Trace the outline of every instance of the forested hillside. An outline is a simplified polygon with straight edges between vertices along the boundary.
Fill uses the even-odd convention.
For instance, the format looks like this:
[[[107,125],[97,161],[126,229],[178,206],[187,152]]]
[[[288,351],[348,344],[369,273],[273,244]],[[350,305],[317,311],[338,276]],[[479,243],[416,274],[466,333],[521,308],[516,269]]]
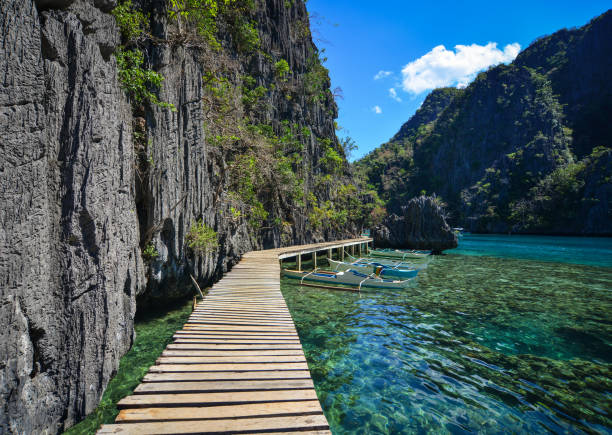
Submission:
[[[422,106],[391,140],[356,163],[357,169],[385,200],[389,211],[397,211],[409,199],[423,192],[439,194],[448,205],[452,224],[477,232],[510,232],[580,234],[612,234],[612,132],[608,126],[612,113],[612,57],[612,12],[608,11],[582,28],[560,31],[537,40],[527,48],[509,65],[498,65],[481,74],[465,89],[436,89],[428,96]]]

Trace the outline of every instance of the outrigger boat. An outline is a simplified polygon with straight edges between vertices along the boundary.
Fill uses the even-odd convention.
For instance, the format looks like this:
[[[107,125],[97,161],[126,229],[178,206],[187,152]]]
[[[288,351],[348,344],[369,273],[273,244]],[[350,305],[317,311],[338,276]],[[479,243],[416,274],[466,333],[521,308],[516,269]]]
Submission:
[[[398,268],[391,266],[386,266],[381,264],[365,263],[361,263],[357,262],[353,263],[347,263],[330,259],[328,259],[330,267],[335,271],[345,271],[351,269],[366,274],[374,274],[383,278],[388,278],[407,279],[416,277],[418,273],[418,270],[413,268]]]
[[[421,270],[427,268],[428,264],[433,260],[434,256],[429,256],[423,259],[419,259],[410,261],[405,261],[380,258],[358,258],[346,253],[344,253],[349,262],[353,264],[366,264],[374,266],[384,266],[401,269],[414,269]]]
[[[405,288],[412,284],[414,279],[398,280],[386,279],[379,277],[374,274],[366,274],[350,269],[338,272],[321,270],[316,269],[309,272],[284,269],[283,272],[285,276],[303,281],[313,281],[331,284],[347,285],[356,286],[359,290],[363,287],[376,288],[387,288],[400,289]]]
[[[377,250],[370,250],[369,255],[373,257],[394,258],[405,260],[406,259],[412,259],[410,260],[419,259],[423,259],[429,257],[432,251],[419,251],[413,250],[409,251],[386,249],[379,249]]]

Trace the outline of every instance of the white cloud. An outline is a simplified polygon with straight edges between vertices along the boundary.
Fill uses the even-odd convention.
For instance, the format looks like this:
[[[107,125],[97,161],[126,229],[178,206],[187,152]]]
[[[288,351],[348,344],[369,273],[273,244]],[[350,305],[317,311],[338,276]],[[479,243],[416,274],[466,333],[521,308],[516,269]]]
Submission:
[[[491,42],[484,46],[475,44],[469,45],[455,45],[455,51],[445,49],[444,45],[439,45],[423,56],[407,64],[402,70],[402,87],[407,92],[418,94],[424,91],[436,88],[454,85],[458,87],[465,87],[473,80],[478,72],[492,65],[510,62],[516,57],[520,50],[520,45],[516,43],[506,45],[503,50],[497,49],[497,43]]]
[[[388,76],[392,75],[392,73],[391,71],[387,71],[381,70],[374,76],[374,80],[377,80],[388,77]]]
[[[400,102],[402,101],[400,97],[399,97],[395,88],[390,88],[389,91],[389,96],[394,100],[398,102]]]
[[[376,114],[382,114],[382,110],[380,106],[376,105],[370,109]]]

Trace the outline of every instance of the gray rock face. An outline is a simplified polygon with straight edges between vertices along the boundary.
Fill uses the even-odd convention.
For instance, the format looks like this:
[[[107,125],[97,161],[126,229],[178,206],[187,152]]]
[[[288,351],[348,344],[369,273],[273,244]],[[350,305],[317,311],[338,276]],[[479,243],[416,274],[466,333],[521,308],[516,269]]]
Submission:
[[[117,41],[117,31],[110,17],[85,2],[63,2],[68,9],[38,11],[32,0],[2,0],[0,20],[3,48],[0,52],[0,126],[2,149],[0,156],[0,279],[0,433],[54,433],[72,424],[96,406],[106,385],[132,341],[135,298],[142,276],[133,188],[133,147],[131,142],[130,109],[117,83],[114,57],[105,57]]]
[[[163,300],[193,291],[187,273],[192,273],[202,282],[210,282],[227,270],[246,250],[282,244],[280,231],[271,227],[253,235],[246,224],[228,219],[227,192],[227,163],[207,141],[203,125],[202,76],[208,67],[198,56],[197,50],[176,45],[155,44],[146,50],[147,62],[166,77],[159,98],[175,104],[177,112],[150,106],[141,108],[137,119],[118,82],[114,52],[121,38],[109,10],[117,3],[113,0],[1,0],[0,22],[2,49],[0,53],[0,223],[0,433],[57,433],[74,424],[92,411],[133,340],[133,323],[137,295]],[[297,76],[305,73],[314,46],[307,30],[307,14],[303,1],[269,0],[256,11],[262,47],[267,53],[280,53]],[[337,110],[329,91],[314,104],[304,96],[291,99],[272,87],[257,121],[277,126],[282,118],[311,129],[313,136],[335,138],[333,118]],[[184,238],[192,223],[200,217],[219,233],[219,251],[195,258],[185,251]],[[261,77],[265,86],[273,83],[275,74],[268,60],[258,57],[237,61],[234,73]],[[152,166],[146,174],[136,173],[138,164],[132,132],[133,126],[147,131]],[[152,31],[165,38],[164,0],[133,2],[152,14]],[[292,234],[283,243],[309,242],[323,236],[308,231],[307,217],[294,213]],[[141,257],[141,244],[151,239],[161,256],[145,269]],[[304,148],[304,160],[314,168],[322,152],[314,137]],[[295,39],[298,21],[302,27],[302,38]],[[305,179],[306,190],[313,188],[314,180]]]
[[[202,106],[205,92],[202,76],[213,69],[212,60],[206,57],[200,48],[158,44],[150,50],[152,66],[166,78],[159,98],[175,105],[177,112],[153,107],[144,108],[152,169],[141,187],[142,205],[139,209],[142,235],[148,234],[160,255],[151,265],[151,271],[144,299],[156,299],[180,296],[194,291],[188,273],[192,273],[203,284],[218,277],[237,261],[241,253],[255,249],[281,246],[281,233],[271,225],[257,234],[252,234],[245,220],[233,222],[227,197],[229,180],[227,157],[220,153],[218,145],[212,144],[205,130],[207,121],[203,114],[211,108]],[[258,83],[270,90],[260,101],[261,110],[254,114],[256,122],[278,127],[281,120],[288,120],[310,130],[312,135],[303,152],[303,164],[314,166],[321,153],[315,137],[335,138],[333,119],[338,111],[332,99],[316,105],[303,94],[289,100],[280,90],[281,86],[271,64],[261,53],[248,56],[232,52],[232,75],[257,77]],[[262,53],[272,53],[288,61],[298,86],[302,86],[309,60],[316,48],[309,37],[305,38],[296,36],[296,23],[309,23],[304,2],[296,1],[289,8],[284,0],[271,0],[255,11]],[[184,238],[193,222],[200,218],[219,234],[219,250],[202,257],[195,258],[185,249]],[[294,226],[289,244],[309,243],[324,238],[309,231],[306,217],[289,210]],[[150,12],[154,18],[152,27],[158,38],[168,38],[172,29],[162,12],[163,4],[154,2]],[[274,197],[267,207],[270,216],[284,205]],[[305,179],[305,187],[314,191],[314,179]],[[231,47],[231,40],[220,40],[225,47]],[[330,237],[345,236],[331,233]]]
[[[406,206],[402,207],[403,216],[392,214],[385,218],[384,222],[373,230],[372,235],[375,247],[386,248],[397,248],[431,250],[435,253],[440,253],[444,250],[457,247],[457,237],[446,222],[443,207],[432,197],[421,196],[410,200]]]

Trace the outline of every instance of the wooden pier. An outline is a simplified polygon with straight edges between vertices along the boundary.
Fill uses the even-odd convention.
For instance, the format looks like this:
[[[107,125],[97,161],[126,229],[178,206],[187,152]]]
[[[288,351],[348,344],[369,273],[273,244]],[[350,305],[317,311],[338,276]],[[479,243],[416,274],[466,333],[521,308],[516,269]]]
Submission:
[[[325,251],[330,256],[333,249],[339,249],[341,258],[346,247],[361,249],[372,240],[365,238],[250,252],[210,290],[202,302],[198,303],[183,329],[176,332],[173,343],[169,345],[131,396],[122,399],[118,404],[120,412],[114,424],[104,425],[97,433],[146,434],[228,433],[282,433],[291,432],[324,434],[329,433],[329,426],[319,403],[296,329],[280,289],[280,259],[294,257],[300,268],[302,255],[311,254],[315,265],[317,252]]]

